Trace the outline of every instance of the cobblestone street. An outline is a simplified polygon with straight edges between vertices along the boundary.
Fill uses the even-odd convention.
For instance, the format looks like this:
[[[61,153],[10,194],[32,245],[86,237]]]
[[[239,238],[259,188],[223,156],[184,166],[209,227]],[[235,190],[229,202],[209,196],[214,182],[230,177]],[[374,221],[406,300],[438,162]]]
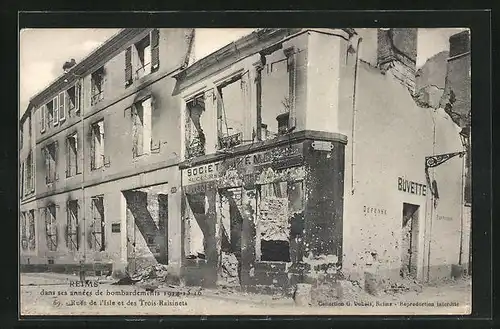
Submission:
[[[361,294],[355,297],[356,300],[335,300],[320,307],[296,307],[291,298],[215,290],[208,290],[197,288],[173,287],[159,288],[152,294],[137,286],[111,285],[110,281],[100,281],[97,287],[70,287],[70,281],[78,279],[74,276],[47,273],[21,274],[21,315],[47,314],[52,315],[145,315],[149,314],[170,315],[288,315],[313,314],[317,315],[350,314],[413,314],[422,312],[428,314],[443,314],[451,311],[467,313],[467,307],[470,303],[471,284],[468,280],[451,281],[439,286],[427,286],[420,292],[412,291],[398,294],[375,297],[367,294]],[[437,305],[437,303],[458,303],[458,306]]]

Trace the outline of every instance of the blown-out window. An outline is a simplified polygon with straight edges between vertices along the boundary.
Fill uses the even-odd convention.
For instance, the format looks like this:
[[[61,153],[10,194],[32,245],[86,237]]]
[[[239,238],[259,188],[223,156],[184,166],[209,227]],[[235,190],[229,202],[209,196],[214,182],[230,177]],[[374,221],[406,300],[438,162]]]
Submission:
[[[104,120],[100,120],[91,125],[91,169],[93,170],[98,169],[104,166],[104,159],[105,155],[104,150],[105,135],[104,128]]]
[[[46,239],[47,247],[49,251],[56,251],[58,247],[58,231],[56,219],[56,206],[53,204],[48,206],[44,209],[45,221],[45,225]]]
[[[91,201],[91,207],[92,221],[90,225],[89,243],[92,250],[99,251],[105,251],[105,229],[104,204],[104,200],[102,195],[93,197]]]
[[[75,251],[79,250],[79,231],[78,208],[78,200],[71,200],[67,202],[67,224],[66,228],[67,246],[69,250]]]
[[[132,108],[132,120],[133,150],[133,156],[137,157],[144,154],[150,153],[152,144],[152,99],[153,98],[149,97],[136,103]]]
[[[206,142],[205,134],[202,125],[202,117],[205,112],[205,104],[203,95],[198,95],[186,103],[186,113],[187,117],[186,128],[186,158],[204,155],[206,150],[205,146]]]

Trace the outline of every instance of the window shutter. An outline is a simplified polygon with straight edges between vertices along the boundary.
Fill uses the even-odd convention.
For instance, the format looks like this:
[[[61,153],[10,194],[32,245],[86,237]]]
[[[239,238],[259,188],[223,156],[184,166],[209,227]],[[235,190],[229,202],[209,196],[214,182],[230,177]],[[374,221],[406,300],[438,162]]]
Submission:
[[[151,32],[151,65],[152,71],[157,70],[159,67],[159,29],[153,29]]]
[[[75,86],[75,106],[74,111],[75,109],[75,114],[79,115],[80,108],[81,90],[81,83],[79,82],[77,82]]]
[[[63,91],[64,99],[64,115],[68,114],[68,116],[72,116],[70,114],[70,105],[69,107],[70,98],[68,92],[69,91],[65,91],[64,93]],[[76,94],[76,86],[75,88],[75,96]],[[63,120],[62,117],[61,120]],[[74,108],[73,109],[74,111]]]
[[[95,150],[95,127],[93,126],[91,126],[90,131],[91,136],[90,149],[90,161],[91,169],[95,169],[95,161],[96,157]]]
[[[46,106],[44,105],[39,109],[40,121],[40,131],[41,133],[45,132],[45,128],[46,124],[45,122],[46,116]]]
[[[53,122],[54,126],[58,125],[59,119],[59,109],[58,102],[58,98],[57,96],[53,98]]]
[[[64,91],[59,94],[59,119],[60,121],[64,121],[66,118],[66,107],[67,109],[66,102],[66,98],[68,97],[65,97],[66,92]]]
[[[45,165],[45,178],[47,184],[49,181],[49,175],[50,165],[48,155],[48,151],[46,147],[42,148],[42,155],[44,159]]]
[[[125,52],[125,86],[127,86],[131,84],[132,82],[132,48],[130,47],[128,47]]]
[[[66,159],[66,177],[69,177],[71,173],[70,162],[70,151],[71,153],[70,147],[70,143],[69,138],[71,137],[67,137],[65,140]]]

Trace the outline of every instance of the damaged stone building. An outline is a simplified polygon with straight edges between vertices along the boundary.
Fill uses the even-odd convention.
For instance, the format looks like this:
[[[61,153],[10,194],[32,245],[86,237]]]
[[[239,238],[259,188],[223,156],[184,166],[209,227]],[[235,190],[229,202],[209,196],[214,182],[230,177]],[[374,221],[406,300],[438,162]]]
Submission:
[[[177,191],[179,174],[178,165],[180,160],[179,129],[181,117],[178,97],[171,96],[176,80],[171,76],[188,65],[194,36],[194,29],[123,29],[78,63],[71,61],[64,64],[62,74],[45,89],[30,99],[30,104],[21,121],[23,141],[21,152],[21,176],[24,181],[21,196],[21,271],[79,271],[82,265],[87,272],[105,273],[114,268],[127,268],[132,272],[138,267],[153,263],[175,264],[181,252],[173,242],[179,229],[180,195]]]
[[[412,277],[423,282],[450,276],[454,266],[466,266],[469,260],[470,202],[470,156],[464,156],[471,124],[453,117],[452,113],[470,113],[470,46],[468,33],[450,38],[450,52],[438,61],[444,76],[435,77],[432,60],[416,71],[417,29],[259,29],[194,62],[192,53],[197,44],[196,29],[125,29],[32,99],[26,117],[35,118],[31,147],[35,160],[35,189],[22,198],[21,214],[30,221],[30,210],[34,213],[36,247],[21,252],[21,264],[63,265],[84,263],[90,266],[127,267],[130,272],[156,262],[168,265],[170,275],[189,285],[236,285],[251,289],[278,290],[319,277],[362,279],[367,272],[390,278]],[[145,58],[150,56],[152,66],[143,72]],[[431,91],[436,84],[443,90]],[[20,152],[25,160],[29,151]]]

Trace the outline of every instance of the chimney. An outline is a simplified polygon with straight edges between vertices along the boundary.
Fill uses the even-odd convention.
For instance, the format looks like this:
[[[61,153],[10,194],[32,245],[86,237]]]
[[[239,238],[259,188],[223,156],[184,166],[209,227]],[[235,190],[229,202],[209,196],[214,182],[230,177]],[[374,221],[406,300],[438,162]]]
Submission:
[[[470,38],[469,31],[468,30],[452,35],[449,39],[450,47],[449,56],[450,58],[466,54],[470,52]]]
[[[72,58],[70,61],[66,61],[63,65],[63,67],[62,67],[64,72],[67,73],[68,73],[71,68],[76,65],[76,63],[75,59]]]
[[[384,74],[389,71],[405,86],[413,93],[415,89],[416,58],[417,56],[417,28],[379,28],[377,34],[378,45],[377,46],[377,66],[381,69]]]

